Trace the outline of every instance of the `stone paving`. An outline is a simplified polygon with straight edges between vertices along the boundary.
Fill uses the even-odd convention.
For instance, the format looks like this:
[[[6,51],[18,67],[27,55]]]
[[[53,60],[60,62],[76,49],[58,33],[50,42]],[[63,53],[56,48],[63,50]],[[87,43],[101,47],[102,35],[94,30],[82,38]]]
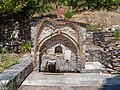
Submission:
[[[38,72],[38,70],[34,70],[27,78],[22,84],[20,88],[17,90],[120,90],[120,75],[114,75],[99,73],[50,73],[42,72]]]
[[[34,70],[27,78],[22,84],[21,87],[17,90],[119,90],[120,86],[120,75],[114,75],[99,73],[94,73],[96,72],[92,73],[52,73],[42,72],[38,72],[38,65]],[[97,71],[101,69],[104,69],[102,65],[98,62],[86,62],[85,67],[87,72],[91,71],[91,72],[96,70]]]

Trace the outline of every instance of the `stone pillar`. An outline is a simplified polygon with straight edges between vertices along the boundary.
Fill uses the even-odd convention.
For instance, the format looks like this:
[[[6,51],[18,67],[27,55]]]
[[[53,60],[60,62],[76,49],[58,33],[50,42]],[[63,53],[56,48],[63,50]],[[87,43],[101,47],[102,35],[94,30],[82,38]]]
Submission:
[[[42,58],[42,53],[40,51],[39,56],[39,72],[41,72],[41,68]]]
[[[80,53],[81,65],[81,69],[85,69],[85,50],[86,46],[85,48],[86,44],[86,29],[82,27],[80,27],[81,32],[80,36],[81,34],[81,42],[80,46],[81,44],[80,49],[81,50]]]
[[[85,69],[85,61],[86,63],[85,55],[85,51],[86,45],[83,45],[82,58],[83,60],[82,65],[82,69]]]
[[[77,71],[78,69],[80,73],[81,70],[81,65],[80,52],[80,44],[79,40],[80,42],[79,38],[78,41],[79,47],[77,47]]]
[[[77,60],[77,70],[81,71],[81,62],[79,54],[77,57],[78,57]]]

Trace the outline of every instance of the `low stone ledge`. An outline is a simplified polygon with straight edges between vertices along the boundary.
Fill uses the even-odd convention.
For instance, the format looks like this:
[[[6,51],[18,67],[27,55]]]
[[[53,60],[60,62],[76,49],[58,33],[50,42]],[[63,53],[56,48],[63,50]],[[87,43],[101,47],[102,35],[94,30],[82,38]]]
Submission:
[[[19,59],[22,61],[18,64],[12,66],[6,70],[2,73],[0,75],[0,82],[2,83],[0,83],[0,87],[3,87],[1,86],[2,84],[6,84],[6,85],[8,88],[11,87],[12,84],[12,90],[17,90],[18,88],[28,75],[32,72],[33,68],[32,59],[34,58],[30,55],[27,55]]]
[[[82,68],[81,73],[99,73],[105,71],[105,69],[83,69]]]

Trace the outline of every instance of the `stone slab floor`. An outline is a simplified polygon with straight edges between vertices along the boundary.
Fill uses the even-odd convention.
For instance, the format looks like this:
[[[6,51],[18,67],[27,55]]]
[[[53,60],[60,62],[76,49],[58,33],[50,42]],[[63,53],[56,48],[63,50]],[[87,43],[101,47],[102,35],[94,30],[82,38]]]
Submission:
[[[32,72],[22,84],[20,88],[17,90],[120,90],[120,75],[114,75],[98,73],[58,73],[60,74],[56,73],[53,74],[49,73],[39,73],[35,71],[33,72]]]
[[[38,69],[35,69],[26,79],[22,84],[20,88],[17,90],[120,90],[120,75],[114,75],[99,73],[50,73],[38,72]]]

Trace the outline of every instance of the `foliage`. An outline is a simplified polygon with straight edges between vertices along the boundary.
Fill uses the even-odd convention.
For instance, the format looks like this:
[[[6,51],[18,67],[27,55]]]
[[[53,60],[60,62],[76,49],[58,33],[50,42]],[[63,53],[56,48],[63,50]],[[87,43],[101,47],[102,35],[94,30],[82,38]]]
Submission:
[[[3,15],[7,16],[8,15],[12,13],[18,13],[18,14],[26,17],[30,17],[35,14],[38,13],[40,14],[44,12],[46,13],[49,12],[49,11],[54,9],[55,7],[55,3],[54,5],[52,4],[51,3],[52,0],[1,0],[0,3],[0,14]]]
[[[120,39],[120,30],[116,30],[115,32],[114,30],[114,35],[115,39]]]
[[[31,51],[31,45],[30,41],[25,41],[27,42],[22,42],[20,46],[20,52],[22,53],[26,53]]]
[[[119,6],[119,2],[117,2],[113,0],[86,0],[86,5],[88,10],[98,10],[103,9],[104,10],[105,9],[110,10],[115,9]]]
[[[7,90],[6,84],[7,86],[7,80],[4,82],[0,81],[0,90]]]
[[[11,58],[8,56],[4,54],[0,54],[0,68],[1,68],[0,72],[1,72],[12,65],[16,64],[20,63],[19,62],[18,58],[12,59],[14,58]]]
[[[8,85],[7,88],[7,90],[13,90],[14,81],[12,80],[11,80]]]
[[[13,90],[13,83],[14,83],[12,79],[9,83],[9,85],[7,81],[8,80],[4,80],[4,82],[0,81],[0,90]],[[8,84],[8,85],[7,86],[7,84]]]
[[[64,16],[69,19],[72,18],[73,14],[72,12],[68,11],[65,13],[64,12]]]
[[[0,47],[0,53],[3,53],[3,49],[4,48]]]
[[[0,14],[4,15],[9,14],[14,12],[15,13],[19,13],[21,15],[30,17],[35,14],[37,13],[40,14],[47,13],[51,11],[51,10],[55,10],[57,7],[59,3],[62,6],[68,7],[68,8],[67,12],[69,10],[74,11],[78,11],[93,10],[107,9],[108,10],[116,9],[120,4],[120,0],[1,0],[0,3]]]
[[[22,11],[20,10],[28,3],[24,1],[26,0],[0,0],[0,14],[4,14],[18,11]]]
[[[99,10],[101,9],[106,10],[104,9],[108,10],[111,10],[119,8],[117,7],[120,6],[120,0],[63,0],[64,4],[65,5],[71,8],[68,9],[72,8],[71,9],[74,11],[78,11],[93,10]]]

